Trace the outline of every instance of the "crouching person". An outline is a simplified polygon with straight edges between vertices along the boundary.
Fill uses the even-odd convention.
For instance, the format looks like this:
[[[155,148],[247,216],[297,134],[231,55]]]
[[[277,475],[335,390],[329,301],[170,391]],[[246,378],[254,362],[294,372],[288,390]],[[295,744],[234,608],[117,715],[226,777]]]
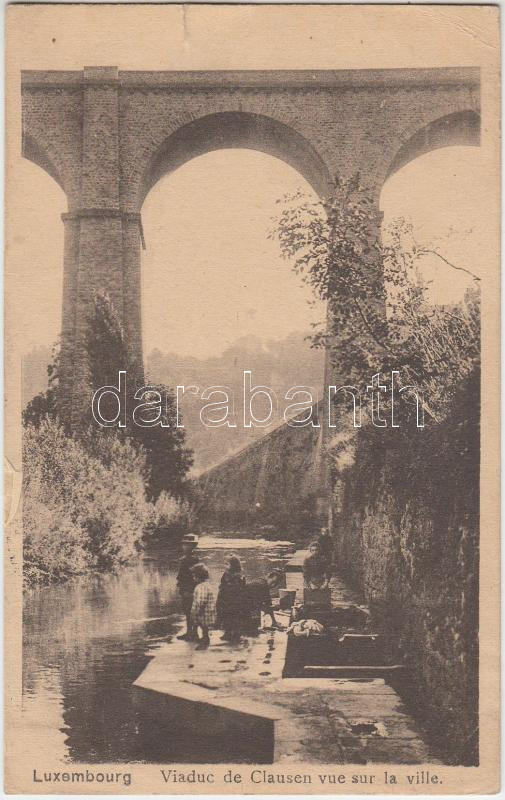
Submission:
[[[194,578],[196,584],[193,595],[193,601],[191,613],[192,625],[196,635],[201,628],[202,636],[198,640],[197,650],[204,650],[210,645],[209,630],[216,625],[216,600],[214,592],[210,583],[208,570],[204,564],[199,563],[191,568],[191,572]]]
[[[328,558],[323,552],[322,546],[318,540],[314,540],[309,547],[309,554],[305,559],[303,563],[303,567],[304,587],[312,589],[324,589],[328,587],[332,576],[332,570],[331,563]]]
[[[277,571],[271,571],[266,578],[262,578],[249,581],[246,585],[246,595],[248,603],[248,618],[247,633],[250,635],[256,635],[261,625],[261,613],[266,614],[270,616],[272,629],[277,627],[272,605],[271,590],[279,586],[281,579],[281,574]]]

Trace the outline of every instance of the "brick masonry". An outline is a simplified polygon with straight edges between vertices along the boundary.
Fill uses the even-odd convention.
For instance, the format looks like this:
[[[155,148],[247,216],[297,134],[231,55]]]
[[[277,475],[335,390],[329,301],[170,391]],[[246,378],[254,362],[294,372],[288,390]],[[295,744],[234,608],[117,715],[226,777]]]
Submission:
[[[109,290],[125,323],[133,370],[142,375],[142,349],[140,291],[141,208],[145,196],[160,177],[196,155],[223,147],[251,147],[281,158],[297,169],[324,196],[331,176],[359,170],[379,201],[381,187],[390,173],[427,150],[450,144],[479,144],[480,77],[478,68],[316,71],[233,72],[123,72],[114,67],[97,67],[74,71],[22,71],[23,155],[46,170],[66,192],[70,217],[65,219],[65,231],[61,406],[67,419],[78,425],[86,392],[82,342],[90,302],[96,289]]]

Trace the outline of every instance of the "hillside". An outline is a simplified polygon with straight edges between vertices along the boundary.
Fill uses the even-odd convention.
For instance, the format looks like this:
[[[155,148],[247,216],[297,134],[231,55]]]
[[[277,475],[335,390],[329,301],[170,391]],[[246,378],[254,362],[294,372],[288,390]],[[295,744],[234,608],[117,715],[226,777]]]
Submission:
[[[182,419],[187,432],[188,445],[193,448],[195,461],[193,470],[194,475],[216,464],[272,430],[272,426],[265,428],[243,428],[243,372],[251,370],[253,386],[266,385],[275,391],[279,400],[278,423],[282,422],[282,412],[288,403],[283,399],[287,390],[298,385],[310,386],[320,392],[323,382],[324,353],[313,349],[305,339],[306,333],[297,331],[283,340],[265,342],[255,337],[242,337],[219,356],[207,359],[201,359],[153,350],[146,360],[146,382],[162,383],[174,388],[178,385],[199,387],[199,396],[204,389],[213,386],[225,386],[232,390],[234,396],[237,427],[206,428],[200,420],[200,411],[205,402],[198,396],[187,394],[181,399]],[[47,366],[51,353],[50,348],[37,347],[23,357],[23,408],[33,396],[47,387]],[[270,403],[265,396],[259,396],[253,405],[256,418],[267,416]]]
[[[320,393],[323,382],[324,355],[322,351],[311,349],[310,343],[305,340],[306,333],[296,332],[283,340],[264,343],[257,337],[246,337],[239,339],[219,357],[204,360],[153,351],[146,361],[146,372],[150,382],[161,382],[173,387],[178,385],[197,386],[201,393],[205,388],[213,386],[225,386],[232,390],[234,396],[237,427],[206,428],[202,423],[199,414],[204,402],[195,395],[186,394],[181,401],[182,417],[188,436],[188,443],[194,450],[195,461],[194,470],[195,475],[216,464],[272,430],[272,426],[265,428],[244,428],[243,374],[247,369],[252,372],[252,386],[265,385],[274,390],[279,400],[279,417],[278,422],[282,422],[282,413],[287,404],[284,397],[287,390],[297,385],[313,386]],[[269,400],[261,394],[254,403],[254,414],[258,418],[267,416],[269,409]],[[221,399],[218,395],[210,400]]]

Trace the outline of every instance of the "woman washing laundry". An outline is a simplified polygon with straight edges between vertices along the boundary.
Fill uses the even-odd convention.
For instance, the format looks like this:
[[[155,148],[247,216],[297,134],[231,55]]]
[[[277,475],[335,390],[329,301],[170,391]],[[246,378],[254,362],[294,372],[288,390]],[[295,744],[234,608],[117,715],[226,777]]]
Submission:
[[[303,563],[303,570],[304,584],[305,588],[314,589],[324,589],[328,587],[332,574],[331,563],[325,557],[320,543],[316,540],[311,543],[309,547],[309,554],[305,559]]]

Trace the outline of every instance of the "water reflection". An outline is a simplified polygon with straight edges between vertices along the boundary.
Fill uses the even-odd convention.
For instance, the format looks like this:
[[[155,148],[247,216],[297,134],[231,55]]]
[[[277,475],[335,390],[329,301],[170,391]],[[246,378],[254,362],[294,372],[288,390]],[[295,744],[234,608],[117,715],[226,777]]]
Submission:
[[[148,553],[142,562],[113,576],[102,576],[64,586],[48,587],[27,592],[24,605],[23,680],[23,737],[39,736],[43,726],[45,739],[56,755],[71,761],[100,762],[153,760],[153,754],[145,752],[139,734],[139,721],[132,684],[157,648],[178,630],[181,619],[175,581],[179,553],[176,549],[164,546]],[[288,543],[249,539],[229,539],[206,536],[201,538],[199,548],[214,582],[219,580],[227,552],[239,550],[247,575],[252,578],[263,574],[286,559],[293,548]],[[208,761],[204,742],[185,742],[175,734],[163,761]]]

